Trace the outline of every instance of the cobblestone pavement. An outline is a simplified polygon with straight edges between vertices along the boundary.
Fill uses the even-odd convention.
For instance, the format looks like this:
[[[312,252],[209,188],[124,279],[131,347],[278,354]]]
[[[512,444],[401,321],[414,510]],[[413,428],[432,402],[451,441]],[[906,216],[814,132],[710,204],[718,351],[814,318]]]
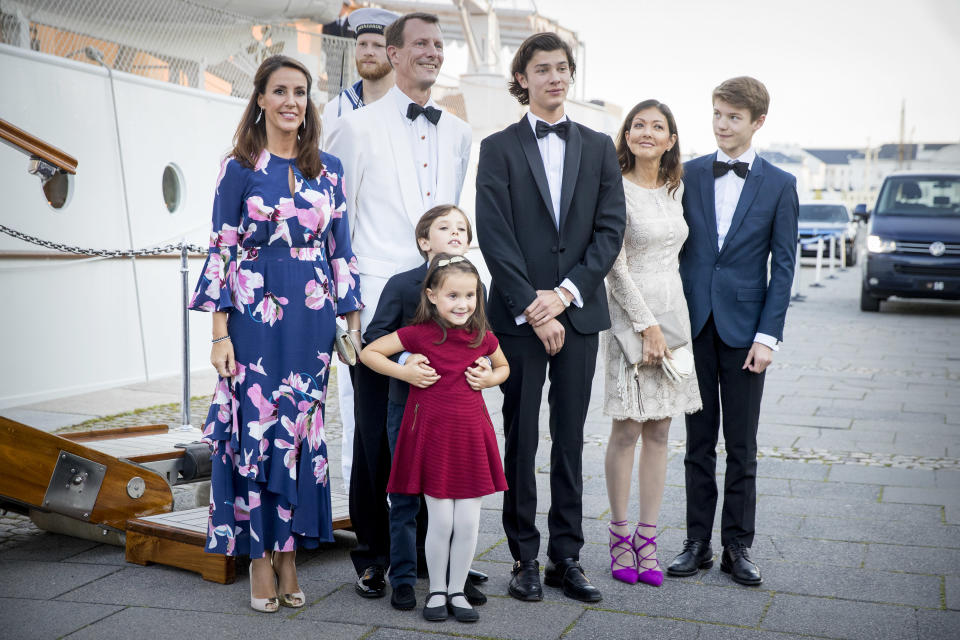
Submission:
[[[584,446],[584,568],[605,595],[601,604],[589,606],[564,598],[558,590],[546,587],[544,603],[520,603],[505,595],[511,559],[500,524],[501,496],[485,498],[475,566],[491,575],[485,590],[490,597],[476,625],[428,624],[415,612],[395,612],[385,600],[361,600],[353,592],[348,551],[355,541],[351,533],[338,533],[334,544],[298,555],[299,573],[309,606],[271,616],[255,615],[247,606],[247,579],[242,569],[235,585],[215,585],[187,572],[161,566],[141,567],[125,564],[122,549],[42,532],[21,516],[0,516],[0,627],[10,638],[85,638],[197,636],[367,638],[463,637],[482,638],[674,638],[786,640],[790,638],[958,638],[960,613],[960,304],[924,301],[886,302],[878,315],[858,311],[859,271],[850,269],[821,289],[806,289],[807,300],[790,308],[785,342],[767,377],[759,436],[757,536],[751,552],[765,574],[762,587],[741,588],[715,567],[685,579],[667,579],[660,589],[611,581],[606,543],[608,509],[602,463],[610,424],[600,410],[601,382],[595,381]],[[659,524],[660,557],[668,562],[684,541],[683,422],[672,424],[666,488]],[[83,428],[179,422],[179,406],[169,405],[88,421]],[[550,449],[544,444],[539,452],[540,530],[545,532]],[[331,457],[339,456],[340,427],[331,389],[327,426]],[[499,424],[499,391],[486,393],[495,424]],[[193,401],[193,424],[203,423],[206,399]],[[416,589],[421,605],[428,586],[422,580]],[[548,443],[544,410],[540,438]]]

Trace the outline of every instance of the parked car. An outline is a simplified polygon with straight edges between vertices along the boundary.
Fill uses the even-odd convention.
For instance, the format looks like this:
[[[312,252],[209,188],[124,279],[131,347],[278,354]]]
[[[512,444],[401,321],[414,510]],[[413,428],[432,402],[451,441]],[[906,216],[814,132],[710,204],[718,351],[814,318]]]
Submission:
[[[815,202],[802,202],[799,207],[799,222],[798,229],[801,242],[815,239],[820,236],[824,237],[825,244],[824,253],[825,258],[829,256],[829,236],[840,233],[845,246],[845,266],[855,265],[858,246],[857,239],[860,226],[843,203]],[[801,255],[805,257],[816,256],[817,246],[814,241],[801,246]],[[837,260],[841,257],[841,249],[838,242],[835,249]]]
[[[891,296],[960,300],[960,171],[900,172],[889,175],[884,181],[868,224],[865,259],[862,265],[862,284],[860,306],[862,311],[879,311],[880,302]]]

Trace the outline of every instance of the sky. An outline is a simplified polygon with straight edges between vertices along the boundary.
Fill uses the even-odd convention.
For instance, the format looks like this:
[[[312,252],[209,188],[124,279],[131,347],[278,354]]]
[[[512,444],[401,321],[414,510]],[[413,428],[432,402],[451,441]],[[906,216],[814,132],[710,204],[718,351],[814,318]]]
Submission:
[[[722,79],[749,74],[763,81],[772,96],[768,119],[754,139],[759,148],[792,143],[803,147],[862,147],[898,141],[901,103],[906,100],[906,140],[913,142],[960,142],[960,0],[662,0],[653,3],[646,0],[535,0],[539,12],[573,29],[586,44],[586,72],[578,75],[587,99],[602,98],[622,106],[625,111],[642,100],[653,97],[671,106],[676,118],[683,154],[711,152],[715,146],[711,128],[711,91]]]

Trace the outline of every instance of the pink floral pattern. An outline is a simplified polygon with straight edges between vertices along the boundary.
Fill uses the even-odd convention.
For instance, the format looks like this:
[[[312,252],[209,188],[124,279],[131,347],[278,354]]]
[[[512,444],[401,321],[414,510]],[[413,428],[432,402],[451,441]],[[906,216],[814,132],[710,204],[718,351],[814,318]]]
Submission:
[[[227,312],[229,332],[237,363],[234,377],[217,381],[203,433],[204,439],[212,445],[211,501],[207,551],[261,557],[268,551],[311,547],[332,539],[329,481],[324,411],[336,316],[361,308],[358,273],[352,252],[340,164],[336,158],[322,153],[324,171],[316,178],[305,178],[292,161],[263,152],[250,170],[233,159],[226,159],[218,176],[209,253],[189,306],[194,310]],[[291,167],[295,178],[292,198],[288,178]]]

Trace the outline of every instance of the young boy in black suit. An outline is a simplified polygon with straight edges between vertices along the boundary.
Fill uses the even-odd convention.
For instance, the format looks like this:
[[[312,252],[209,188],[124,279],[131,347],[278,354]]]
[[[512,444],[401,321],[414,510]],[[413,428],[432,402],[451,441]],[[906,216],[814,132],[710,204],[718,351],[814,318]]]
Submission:
[[[419,251],[426,261],[416,268],[392,276],[383,288],[375,313],[363,337],[366,345],[407,325],[414,315],[420,301],[422,285],[430,260],[438,253],[462,255],[467,251],[472,240],[472,227],[466,215],[456,206],[448,204],[431,208],[418,221],[415,232]],[[390,560],[391,606],[401,610],[415,609],[416,600],[413,588],[418,575],[418,555],[422,557],[426,525],[426,510],[421,508],[421,497],[403,494],[390,494]],[[387,418],[387,433],[391,456],[395,449],[410,385],[426,388],[436,382],[438,376],[426,357],[421,354],[402,353],[397,361],[409,371],[405,380],[390,378]],[[487,601],[469,577],[463,591],[471,605],[480,605]],[[484,357],[467,374],[468,379],[481,377],[492,370],[488,358]]]

